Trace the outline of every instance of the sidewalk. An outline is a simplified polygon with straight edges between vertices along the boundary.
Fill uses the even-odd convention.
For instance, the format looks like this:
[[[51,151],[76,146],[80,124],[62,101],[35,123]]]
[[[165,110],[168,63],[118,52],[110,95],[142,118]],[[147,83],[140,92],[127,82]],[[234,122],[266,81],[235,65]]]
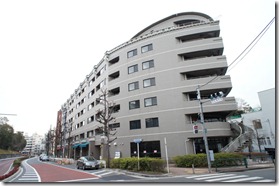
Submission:
[[[217,172],[215,167],[213,167],[211,169],[211,173],[222,172],[230,172],[243,171],[256,169],[273,168],[276,166],[272,163],[269,163],[265,164],[256,164],[248,165],[247,169],[245,166],[227,167],[218,168],[217,167]],[[178,175],[197,174],[204,174],[209,173],[208,168],[187,168],[175,167],[175,165],[170,165],[170,175]]]

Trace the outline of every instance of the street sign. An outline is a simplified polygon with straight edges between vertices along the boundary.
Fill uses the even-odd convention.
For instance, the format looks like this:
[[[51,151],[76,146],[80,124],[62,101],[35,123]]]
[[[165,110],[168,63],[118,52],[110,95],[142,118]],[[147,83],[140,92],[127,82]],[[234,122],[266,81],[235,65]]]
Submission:
[[[196,134],[198,133],[198,125],[193,125],[193,133]]]
[[[142,142],[142,139],[134,139],[134,143],[138,143]]]

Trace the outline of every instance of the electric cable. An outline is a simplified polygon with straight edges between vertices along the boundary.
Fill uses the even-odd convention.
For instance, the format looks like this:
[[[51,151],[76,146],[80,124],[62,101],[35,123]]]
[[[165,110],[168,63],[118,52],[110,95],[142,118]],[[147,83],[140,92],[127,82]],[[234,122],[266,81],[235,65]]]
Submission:
[[[234,64],[237,61],[238,57],[239,59],[251,45],[254,44],[242,58],[236,63],[234,67],[246,56],[257,43],[262,37],[270,27],[273,22],[274,22],[275,18],[275,16],[264,28],[256,37],[244,50],[240,53],[237,57],[228,67],[228,68]],[[206,83],[198,87],[200,87],[200,88],[207,85],[208,84],[216,79],[217,78],[222,76],[215,75],[217,76],[215,76],[210,80]],[[229,71],[231,70],[230,68]]]

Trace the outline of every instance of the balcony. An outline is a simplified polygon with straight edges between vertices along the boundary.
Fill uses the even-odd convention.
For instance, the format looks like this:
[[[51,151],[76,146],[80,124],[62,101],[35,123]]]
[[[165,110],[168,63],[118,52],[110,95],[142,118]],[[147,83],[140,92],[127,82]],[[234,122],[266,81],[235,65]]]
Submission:
[[[224,46],[223,45],[223,41],[221,37],[216,37],[218,38],[211,38],[200,40],[195,40],[190,42],[178,43],[177,46],[179,49],[177,54],[183,58],[181,59],[187,60],[191,60],[196,58],[200,58],[214,56],[220,56],[222,55]]]
[[[224,100],[223,101],[216,103],[212,104],[210,101],[210,99],[202,99],[203,104],[203,108],[204,114],[212,112],[227,112],[229,113],[237,109],[237,104],[234,97],[226,97],[222,99]],[[192,100],[190,101],[184,101],[183,104],[182,104],[185,109],[185,114],[196,114],[200,112],[199,100]]]

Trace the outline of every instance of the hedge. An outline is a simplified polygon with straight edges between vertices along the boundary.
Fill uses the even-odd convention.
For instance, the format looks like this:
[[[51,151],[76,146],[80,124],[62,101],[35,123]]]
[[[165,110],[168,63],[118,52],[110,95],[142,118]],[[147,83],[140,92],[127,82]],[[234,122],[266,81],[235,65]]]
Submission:
[[[128,158],[123,158],[113,159],[111,162],[111,168],[116,168],[135,171],[143,171],[160,172],[164,172],[165,170],[165,163],[163,160],[156,158],[148,158],[150,157],[139,158],[139,167],[140,169],[138,170],[138,158],[136,157],[130,157]]]
[[[207,167],[207,158],[206,154],[188,154],[190,155],[177,156],[173,158],[174,161],[177,167],[192,167],[192,163],[195,167]],[[214,161],[212,162],[212,166],[216,166],[216,163],[218,167],[233,166],[242,165],[243,163],[244,156],[240,154],[234,153],[215,153],[214,156]]]

